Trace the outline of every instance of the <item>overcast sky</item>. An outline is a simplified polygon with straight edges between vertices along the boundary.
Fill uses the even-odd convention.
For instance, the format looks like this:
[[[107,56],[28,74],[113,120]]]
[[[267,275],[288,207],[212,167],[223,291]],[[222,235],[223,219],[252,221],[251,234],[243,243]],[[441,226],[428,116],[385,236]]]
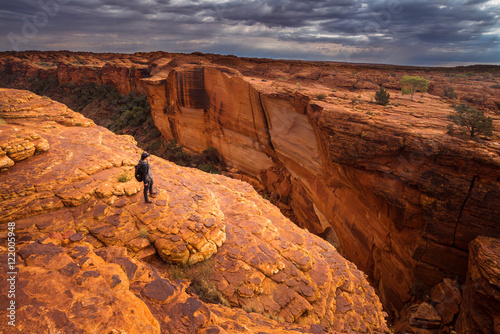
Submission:
[[[447,1],[425,0],[326,0],[306,1],[284,0],[67,0],[0,0],[0,50],[60,50],[131,53],[140,51],[197,52],[227,54],[250,57],[361,62],[418,65],[448,65],[485,63],[500,64],[500,0],[453,0]]]

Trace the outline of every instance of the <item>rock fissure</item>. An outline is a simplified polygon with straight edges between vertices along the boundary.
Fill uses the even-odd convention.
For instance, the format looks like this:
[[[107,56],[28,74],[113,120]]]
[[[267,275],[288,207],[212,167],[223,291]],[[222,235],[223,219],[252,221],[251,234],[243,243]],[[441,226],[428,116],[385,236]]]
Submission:
[[[264,125],[267,136],[267,140],[269,147],[273,150],[271,151],[275,151],[274,144],[273,146],[272,138],[270,130],[270,124],[266,110],[262,101],[262,97],[260,92],[258,92],[258,99],[264,122]]]
[[[453,237],[453,246],[455,246],[455,244],[457,229],[460,223],[464,209],[470,197],[474,187],[474,183],[475,181],[479,176],[480,175],[475,175],[472,179],[470,183],[470,186],[466,197],[463,203],[460,208],[460,210],[456,223],[454,230]]]

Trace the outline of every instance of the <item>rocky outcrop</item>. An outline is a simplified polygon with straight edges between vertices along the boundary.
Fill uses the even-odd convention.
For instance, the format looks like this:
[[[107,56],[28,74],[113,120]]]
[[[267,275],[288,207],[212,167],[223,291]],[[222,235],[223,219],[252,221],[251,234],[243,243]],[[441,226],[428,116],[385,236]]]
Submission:
[[[40,153],[47,151],[50,147],[48,141],[36,133],[27,129],[19,129],[5,124],[5,119],[17,119],[21,118],[30,119],[36,119],[40,116],[33,112],[36,108],[45,108],[49,107],[54,109],[49,116],[53,121],[63,124],[79,124],[82,126],[87,126],[94,123],[82,117],[82,116],[73,112],[63,105],[47,100],[37,100],[36,102],[29,98],[12,101],[8,95],[1,102],[0,109],[6,113],[2,113],[2,119],[4,124],[0,124],[0,171],[4,171],[18,162]]]
[[[154,267],[129,257],[126,248],[113,246],[96,249],[90,244],[83,242],[73,242],[62,248],[59,239],[44,238],[23,247],[19,250],[16,300],[17,312],[16,327],[9,327],[9,333],[46,332],[83,333],[238,333],[322,333],[320,326],[306,328],[276,321],[254,313],[249,314],[239,309],[204,303],[186,292],[189,283],[185,281],[172,282],[162,277]],[[6,281],[8,269],[4,266],[7,262],[7,254],[1,254],[1,269],[0,278]],[[7,297],[7,292],[2,284],[2,295]],[[5,308],[0,313],[5,316]]]
[[[478,237],[470,243],[469,272],[468,270],[467,279],[463,294],[463,301],[461,311],[457,323],[457,332],[466,334],[471,333],[500,333],[500,318],[498,312],[500,308],[500,240],[486,237]]]
[[[199,54],[181,55],[162,53],[119,55],[79,54],[82,64],[78,63],[74,53],[7,54],[0,60],[11,73],[31,73],[38,76],[56,75],[60,82],[84,80],[83,74],[93,82],[114,84],[122,92],[134,88],[147,93],[156,125],[167,139],[173,138],[190,150],[199,152],[211,146],[216,148],[229,165],[240,172],[231,174],[270,192],[285,212],[290,212],[299,226],[326,237],[344,254],[368,274],[388,309],[397,313],[410,297],[410,287],[417,281],[432,287],[447,277],[465,278],[469,242],[479,234],[500,238],[498,224],[500,189],[497,172],[500,165],[498,137],[490,141],[476,141],[446,135],[447,115],[452,112],[451,101],[437,96],[447,84],[453,86],[462,100],[493,110],[499,110],[495,105],[498,67],[470,68],[476,76],[463,75],[468,68],[444,69],[426,69],[377,65],[362,65],[263,60]],[[412,101],[397,92],[401,75],[432,76],[431,94],[420,94]],[[378,85],[384,85],[391,92],[391,105],[384,107],[368,103]],[[40,65],[41,60],[54,65],[44,70]],[[494,125],[498,130],[498,117],[490,113],[495,118]]]
[[[324,329],[344,333],[372,333],[386,331],[386,326],[381,303],[363,273],[352,263],[342,258],[331,244],[294,225],[247,183],[178,166],[153,156],[151,160],[156,188],[159,192],[152,205],[144,203],[139,182],[131,179],[133,167],[141,152],[130,136],[117,136],[57,103],[24,91],[0,89],[0,115],[7,123],[1,126],[17,131],[38,133],[49,143],[50,150],[17,163],[2,173],[0,239],[6,241],[9,223],[14,221],[19,258],[19,283],[23,307],[29,308],[32,316],[18,319],[21,327],[29,331],[34,327],[76,332],[113,331],[228,333],[249,332],[320,332]],[[188,281],[171,282],[142,261],[156,257],[173,264],[190,265],[211,259],[213,271],[207,276],[234,309],[204,303],[185,292]],[[21,102],[27,105],[22,111],[18,106]],[[88,316],[98,312],[98,319]]]

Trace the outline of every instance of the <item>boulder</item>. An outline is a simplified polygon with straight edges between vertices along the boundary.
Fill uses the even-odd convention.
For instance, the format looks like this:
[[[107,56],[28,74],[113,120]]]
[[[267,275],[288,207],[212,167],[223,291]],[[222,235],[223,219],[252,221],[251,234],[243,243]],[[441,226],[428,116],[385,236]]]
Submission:
[[[445,278],[442,283],[437,285],[431,289],[431,294],[430,298],[431,302],[434,306],[441,316],[443,324],[450,324],[454,319],[455,315],[457,315],[460,309],[460,305],[462,301],[462,298],[459,284],[455,281],[448,278]]]

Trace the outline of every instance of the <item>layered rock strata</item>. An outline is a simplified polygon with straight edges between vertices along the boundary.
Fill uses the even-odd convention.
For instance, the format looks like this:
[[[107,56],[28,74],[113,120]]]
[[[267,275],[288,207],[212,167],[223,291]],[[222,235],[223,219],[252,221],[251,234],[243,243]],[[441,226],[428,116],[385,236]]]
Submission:
[[[477,237],[470,245],[469,270],[467,275],[467,279],[463,294],[463,301],[461,311],[457,323],[457,332],[466,334],[471,333],[500,333],[500,318],[498,310],[500,310],[500,240],[486,237]]]
[[[500,197],[500,187],[497,173],[500,163],[498,145],[478,143],[451,137],[445,133],[446,117],[452,108],[437,99],[428,98],[427,103],[434,108],[432,117],[425,115],[416,102],[406,102],[399,110],[370,106],[367,112],[352,111],[330,99],[326,102],[314,102],[308,92],[278,92],[264,81],[250,79],[231,69],[212,66],[185,65],[166,69],[160,74],[144,80],[146,94],[150,97],[155,123],[167,138],[176,138],[178,142],[195,151],[215,147],[229,164],[255,179],[254,183],[262,185],[291,206],[299,224],[313,232],[329,235],[331,242],[368,273],[377,286],[384,301],[395,310],[401,309],[403,300],[409,299],[410,286],[419,280],[432,287],[447,276],[465,277],[467,265],[467,244],[479,233],[500,237],[497,203]],[[373,113],[384,113],[383,117],[373,119]],[[414,118],[414,112],[422,115]]]
[[[481,107],[498,111],[499,101],[493,85],[498,81],[499,68],[429,69],[331,63],[315,63],[244,59],[211,55],[181,55],[162,53],[123,55],[80,54],[81,63],[73,53],[4,54],[1,60],[6,72],[43,77],[56,77],[61,84],[80,80],[112,84],[122,92],[133,88],[147,93],[156,125],[168,140],[173,138],[190,150],[199,152],[211,146],[217,148],[227,163],[242,172],[231,176],[243,179],[274,194],[284,210],[292,211],[299,225],[324,236],[369,275],[387,307],[396,313],[410,297],[410,286],[419,281],[432,287],[447,277],[465,278],[469,242],[479,234],[500,238],[498,223],[500,191],[498,176],[500,146],[496,137],[491,141],[477,141],[446,135],[447,115],[453,111],[452,102],[433,95],[420,94],[412,101],[396,92],[402,75],[432,76],[430,94],[441,94],[443,86],[452,85],[463,101],[480,103]],[[383,84],[391,92],[391,105],[384,107],[368,103],[377,87]],[[455,74],[468,70],[478,72],[474,78]],[[498,117],[494,119],[494,127],[498,130]]]
[[[197,170],[180,167],[153,156],[151,160],[156,188],[159,192],[152,205],[144,204],[140,184],[132,179],[132,169],[141,152],[130,136],[117,136],[58,103],[25,91],[0,89],[0,116],[6,120],[0,133],[0,143],[9,142],[11,131],[23,133],[34,132],[45,138],[50,148],[42,154],[20,161],[2,173],[0,229],[2,240],[7,240],[9,222],[15,222],[22,301],[32,312],[32,316],[19,317],[19,328],[29,330],[39,325],[40,318],[46,319],[42,326],[55,330],[93,331],[192,332],[257,332],[259,327],[271,332],[320,332],[324,330],[347,333],[373,333],[387,330],[381,304],[363,273],[339,255],[331,244],[296,226],[275,207],[258,195],[249,184],[222,176],[210,175]],[[184,292],[187,282],[171,283],[141,261],[158,256],[171,264],[190,265],[212,259],[214,266],[208,277],[232,306],[267,315],[279,322],[256,315],[203,303]],[[99,313],[97,322],[86,319],[89,312]],[[59,293],[54,294],[47,286],[53,284]],[[59,300],[49,303],[55,296],[60,296]]]

